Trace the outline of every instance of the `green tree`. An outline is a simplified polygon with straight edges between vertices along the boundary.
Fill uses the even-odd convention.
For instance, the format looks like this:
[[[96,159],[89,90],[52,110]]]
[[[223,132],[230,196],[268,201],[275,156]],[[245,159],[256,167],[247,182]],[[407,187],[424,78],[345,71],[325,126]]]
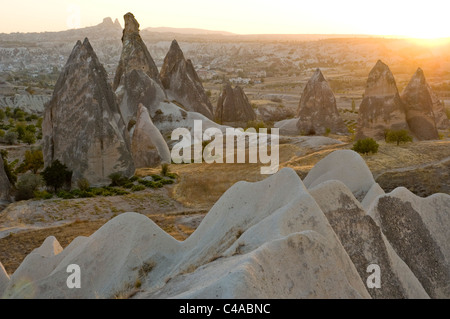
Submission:
[[[5,119],[6,115],[3,109],[0,109],[0,121],[3,121]]]
[[[18,139],[21,140],[22,140],[26,132],[26,125],[23,123],[17,123],[14,130],[16,131],[18,135]]]
[[[43,118],[41,117],[37,119],[36,126],[37,128],[41,129],[42,127]]]
[[[27,150],[25,153],[25,158],[24,160],[17,169],[18,174],[19,173],[24,173],[28,171],[32,171],[35,175],[42,168],[44,167],[43,152],[40,150]]]
[[[5,114],[9,119],[12,115],[10,107],[6,107],[5,110]]]
[[[22,138],[22,140],[23,142],[28,144],[29,145],[33,144],[37,141],[36,140],[35,134],[27,130]]]
[[[398,147],[401,143],[413,142],[413,138],[408,134],[410,133],[406,130],[388,130],[385,135],[386,142],[389,143],[396,143]]]
[[[373,153],[373,154],[377,153],[379,148],[379,144],[372,138],[368,138],[364,139],[361,139],[357,141],[354,145],[352,149],[353,150],[361,154],[366,154]]]
[[[82,178],[77,181],[77,186],[79,190],[88,192],[90,188],[90,184],[89,182],[86,178]]]
[[[17,189],[17,193],[16,200],[27,200],[33,198],[35,193],[43,183],[43,179],[40,175],[32,174],[33,173],[28,173],[21,176],[20,176],[19,180],[16,185]]]
[[[26,115],[26,113],[18,108],[15,108],[13,112],[13,118],[20,121],[23,121]]]
[[[4,140],[7,144],[12,145],[16,143],[18,138],[18,133],[10,130],[11,131],[6,132],[5,137],[4,135]]]
[[[352,99],[352,112],[354,113],[356,110],[356,104],[354,99]]]
[[[26,126],[25,129],[27,131],[32,133],[36,133],[36,129],[35,125],[31,124],[30,124]]]
[[[53,188],[55,193],[65,184],[70,184],[72,176],[72,171],[69,171],[66,165],[62,164],[59,160],[54,160],[51,165],[47,166],[41,174],[44,180],[46,185]]]

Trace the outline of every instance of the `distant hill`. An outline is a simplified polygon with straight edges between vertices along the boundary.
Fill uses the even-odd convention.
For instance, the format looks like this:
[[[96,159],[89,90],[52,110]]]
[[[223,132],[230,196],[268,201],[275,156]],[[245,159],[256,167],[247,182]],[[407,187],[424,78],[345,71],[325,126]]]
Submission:
[[[179,34],[200,35],[226,35],[224,36],[231,35],[237,35],[235,34],[230,32],[222,31],[216,31],[203,29],[191,28],[182,28],[162,27],[151,27],[143,29],[146,31],[161,33],[174,33]]]

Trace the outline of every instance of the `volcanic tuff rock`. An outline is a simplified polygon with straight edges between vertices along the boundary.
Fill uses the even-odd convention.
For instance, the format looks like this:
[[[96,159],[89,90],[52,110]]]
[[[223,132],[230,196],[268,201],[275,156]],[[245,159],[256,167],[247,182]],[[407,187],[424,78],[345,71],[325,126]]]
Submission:
[[[445,194],[436,194],[426,198],[420,198],[406,189],[401,187],[388,194],[378,198],[368,213],[377,223],[398,255],[408,266],[423,286],[431,298],[450,298],[450,248],[448,244],[450,237],[450,208],[450,196]]]
[[[245,123],[249,121],[256,120],[256,115],[249,101],[247,96],[241,87],[237,86],[233,89],[230,83],[227,83],[219,97],[215,114],[215,119],[221,123],[232,122],[243,122]]]
[[[338,152],[334,152],[319,162],[313,167],[305,178],[304,183],[307,188],[312,188],[328,180],[337,180],[345,184],[358,200],[362,200],[364,198],[375,183],[375,181],[371,172],[360,155],[353,151],[349,150],[343,150]]]
[[[160,132],[153,123],[146,108],[141,103],[139,105],[137,116],[137,120],[132,137],[132,142],[131,146],[132,154],[135,165],[136,168],[151,167],[159,165],[162,162],[167,163],[171,163],[171,155],[168,146]]]
[[[170,99],[182,104],[186,110],[200,113],[210,119],[213,119],[213,107],[195,70],[191,60],[186,60],[183,53],[176,40],[174,39],[164,60],[160,75],[162,83]]]
[[[1,262],[0,263],[0,298],[2,297],[3,293],[8,285],[9,285],[9,281],[10,279],[8,274],[7,274],[5,269]]]
[[[309,190],[326,216],[330,223],[353,262],[361,278],[367,277],[367,266],[374,264],[378,265],[382,272],[382,283],[380,289],[367,289],[372,297],[379,299],[393,298],[397,299],[412,298],[429,298],[423,287],[408,267],[398,256],[385,238],[380,228],[371,217],[367,215],[360,203],[343,183],[335,180],[329,180]]]
[[[421,68],[418,69],[402,93],[402,99],[405,104],[406,116],[409,128],[416,137],[420,140],[428,140],[439,139],[439,135],[436,126],[433,110],[433,102],[430,94],[428,85],[423,72]]]
[[[328,83],[319,69],[317,69],[307,84],[303,92],[299,105],[297,116],[300,118],[297,124],[298,132],[312,135],[325,133],[328,127],[332,133],[348,133],[348,130],[339,114],[336,104],[336,99]]]
[[[189,129],[193,128],[195,120],[201,120],[205,129],[209,127],[220,127],[218,125],[207,118],[203,115],[195,112],[189,112],[168,100],[167,95],[160,80],[160,76],[155,64],[139,34],[139,24],[131,13],[127,13],[124,17],[125,21],[125,26],[122,39],[123,45],[121,58],[115,75],[114,86],[122,116],[127,126],[131,129],[136,122],[139,103],[142,103],[147,109],[154,125],[164,134],[170,134],[175,128],[185,127]],[[192,91],[192,86],[187,88]]]
[[[113,87],[114,91],[116,90],[122,81],[122,76],[133,70],[142,70],[159,85],[161,85],[161,83],[158,69],[139,33],[139,24],[132,13],[128,13],[124,15],[125,25],[122,40],[123,46],[119,64],[116,71]]]
[[[298,127],[297,129],[298,118],[291,118],[293,119],[288,119],[277,122],[274,123],[274,128],[278,128],[279,130],[279,134],[282,135],[293,136],[298,135]]]
[[[150,114],[154,115],[160,108],[160,104],[166,100],[166,95],[163,89],[156,81],[151,78],[142,70],[133,69],[133,70],[123,75],[121,83],[117,89],[116,93],[119,103],[120,110],[123,118],[128,127],[131,121],[137,121],[138,105],[141,103],[149,109]]]
[[[138,110],[138,105],[141,103],[149,109],[151,117],[159,108],[161,103],[167,99],[166,94],[160,80],[159,72],[148,50],[139,33],[139,24],[131,13],[127,13],[124,17],[125,25],[123,32],[122,43],[123,44],[121,56],[116,72],[113,87],[117,96],[120,109],[123,118],[127,126],[133,126],[132,124],[136,122]]]
[[[118,107],[115,96],[107,80],[107,73],[100,63],[87,38],[82,42],[77,42],[55,86],[52,98],[45,110],[43,126],[43,135],[44,145],[43,149],[45,166],[47,166],[57,159],[66,165],[73,172],[72,183],[81,178],[85,178],[93,185],[102,185],[109,182],[108,176],[113,173],[120,172],[127,176],[134,174],[134,167],[131,155],[129,136]]]
[[[450,128],[450,120],[447,116],[444,103],[442,102],[434,92],[431,87],[427,84],[427,87],[431,97],[433,106],[433,111],[437,128],[445,130]]]
[[[48,95],[32,95],[27,92],[24,92],[20,94],[16,94],[12,96],[0,96],[0,107],[8,107],[12,109],[19,108],[25,112],[34,113],[43,113],[46,103],[48,103],[51,97]]]
[[[405,106],[399,95],[395,80],[388,66],[379,60],[371,71],[368,78],[364,98],[359,109],[359,115],[357,131],[357,139],[367,137],[371,137],[377,139],[384,139],[386,129],[397,130],[404,129],[408,129],[405,113]]]

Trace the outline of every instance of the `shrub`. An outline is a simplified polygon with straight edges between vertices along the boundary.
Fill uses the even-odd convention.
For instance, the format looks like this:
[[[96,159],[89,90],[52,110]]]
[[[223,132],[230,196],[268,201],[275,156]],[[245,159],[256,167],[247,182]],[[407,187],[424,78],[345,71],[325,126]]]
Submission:
[[[326,130],[324,136],[327,136],[325,137],[329,136],[330,132],[331,134],[331,129],[330,128],[326,128]]]
[[[167,175],[169,172],[169,164],[165,163],[164,162],[161,166],[161,173],[163,176],[167,176]]]
[[[10,130],[5,134],[4,139],[7,144],[12,145],[17,143],[18,135],[18,133]]]
[[[24,120],[24,119],[26,115],[26,113],[18,108],[15,108],[13,112],[13,115],[12,115],[14,119],[19,120]]]
[[[385,138],[387,143],[396,143],[398,147],[399,146],[401,142],[402,143],[412,142],[413,140],[408,131],[406,130],[388,130],[385,134]]]
[[[35,174],[42,168],[44,167],[44,165],[43,154],[41,150],[27,150],[25,153],[25,158],[24,160],[17,169],[18,174],[19,173],[24,173],[30,170],[31,171]]]
[[[54,195],[45,190],[41,191],[37,190],[35,191],[34,192],[34,198],[37,199],[47,200],[52,198],[53,196]]]
[[[82,191],[80,190],[77,196],[80,198],[91,198],[96,196],[91,192],[89,191]],[[75,195],[73,191],[71,193]]]
[[[18,181],[16,186],[17,188],[17,193],[16,200],[26,200],[30,199],[34,197],[34,192],[43,184],[43,180],[41,176],[35,174],[29,173],[21,176],[20,177]]]
[[[77,181],[77,186],[80,191],[88,191],[90,189],[90,185],[89,181],[85,178],[82,178]]]
[[[90,192],[95,196],[111,196],[111,193],[107,190],[103,188],[92,188]]]
[[[161,181],[163,178],[161,176],[157,175],[151,175],[151,176],[154,182],[155,181]]]
[[[23,123],[17,123],[14,130],[16,131],[18,135],[18,139],[21,140],[22,140],[26,132],[26,125]]]
[[[133,192],[142,191],[146,189],[147,188],[143,185],[133,185],[133,187],[131,189]]]
[[[262,121],[258,121],[256,120],[254,121],[248,121],[246,127],[245,131],[246,130],[249,128],[254,128],[258,133],[260,129],[266,128],[267,130],[267,134],[270,134],[272,129],[268,128],[267,124]]]
[[[167,172],[166,177],[168,177],[172,179],[177,179],[178,177],[178,175],[174,173],[168,173]]]
[[[108,189],[113,195],[117,195],[121,196],[122,195],[126,195],[130,194],[129,192],[119,188],[115,188],[113,187],[109,189]]]
[[[134,182],[138,180],[139,178],[136,176],[134,176],[130,178],[129,181],[133,183]]]
[[[5,114],[8,118],[12,116],[11,108],[10,107],[6,107],[5,110]]]
[[[43,177],[45,182],[48,187],[53,187],[55,193],[65,184],[70,185],[72,175],[72,171],[69,171],[66,165],[62,164],[59,160],[55,160],[46,168],[44,170],[41,174]]]
[[[28,144],[29,145],[33,144],[37,141],[36,140],[35,134],[29,131],[26,131],[23,136],[22,139],[23,142]]]
[[[36,127],[34,125],[30,124],[29,126],[28,124],[25,128],[25,130],[32,133],[36,133]]]
[[[57,196],[58,197],[64,199],[73,199],[76,197],[70,192],[69,192],[62,190],[64,191],[60,191],[56,194]]]
[[[162,183],[164,185],[170,184],[174,184],[174,181],[170,179],[164,179],[159,182]]]
[[[128,183],[129,182],[128,178],[123,175],[122,173],[118,172],[117,173],[113,173],[108,177],[111,179],[111,183],[110,186],[113,187],[117,186],[119,187],[124,185]]]
[[[41,117],[40,119],[39,117],[36,123],[36,127],[40,129],[42,128],[43,118]]]
[[[353,150],[357,152],[362,154],[377,153],[379,148],[379,144],[372,138],[365,138],[367,139],[362,139],[357,141],[354,145],[352,149]]]
[[[151,188],[162,188],[164,185],[159,181],[149,181],[141,179],[138,182],[146,187]]]

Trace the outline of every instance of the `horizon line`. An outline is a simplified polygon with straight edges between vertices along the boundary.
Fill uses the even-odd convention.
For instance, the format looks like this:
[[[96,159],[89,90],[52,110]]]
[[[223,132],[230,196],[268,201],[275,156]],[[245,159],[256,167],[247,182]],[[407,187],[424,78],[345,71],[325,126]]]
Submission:
[[[174,29],[174,32],[152,31],[155,33],[177,33],[176,30],[190,29],[214,32],[215,34],[209,34],[205,33],[201,34],[196,34],[182,33],[182,35],[211,36],[221,36],[225,37],[242,36],[331,36],[335,37],[340,36],[348,37],[375,38],[411,39],[426,40],[434,41],[439,40],[450,39],[450,35],[441,37],[433,37],[429,38],[425,37],[417,37],[399,34],[383,34],[349,33],[239,33],[223,30],[216,30],[198,27],[189,27],[151,26],[147,26],[140,29],[140,31],[153,32],[147,29],[159,29],[163,28]],[[55,33],[70,31],[81,30],[98,26],[104,23],[105,19],[110,19],[114,21],[119,19],[117,18],[113,20],[111,17],[105,17],[102,22],[94,25],[90,25],[77,28],[67,29],[52,31],[18,31],[4,32],[0,31],[0,34],[6,35],[19,34],[32,34]],[[123,31],[123,25],[119,22],[119,23]],[[222,32],[227,34],[217,34]]]

